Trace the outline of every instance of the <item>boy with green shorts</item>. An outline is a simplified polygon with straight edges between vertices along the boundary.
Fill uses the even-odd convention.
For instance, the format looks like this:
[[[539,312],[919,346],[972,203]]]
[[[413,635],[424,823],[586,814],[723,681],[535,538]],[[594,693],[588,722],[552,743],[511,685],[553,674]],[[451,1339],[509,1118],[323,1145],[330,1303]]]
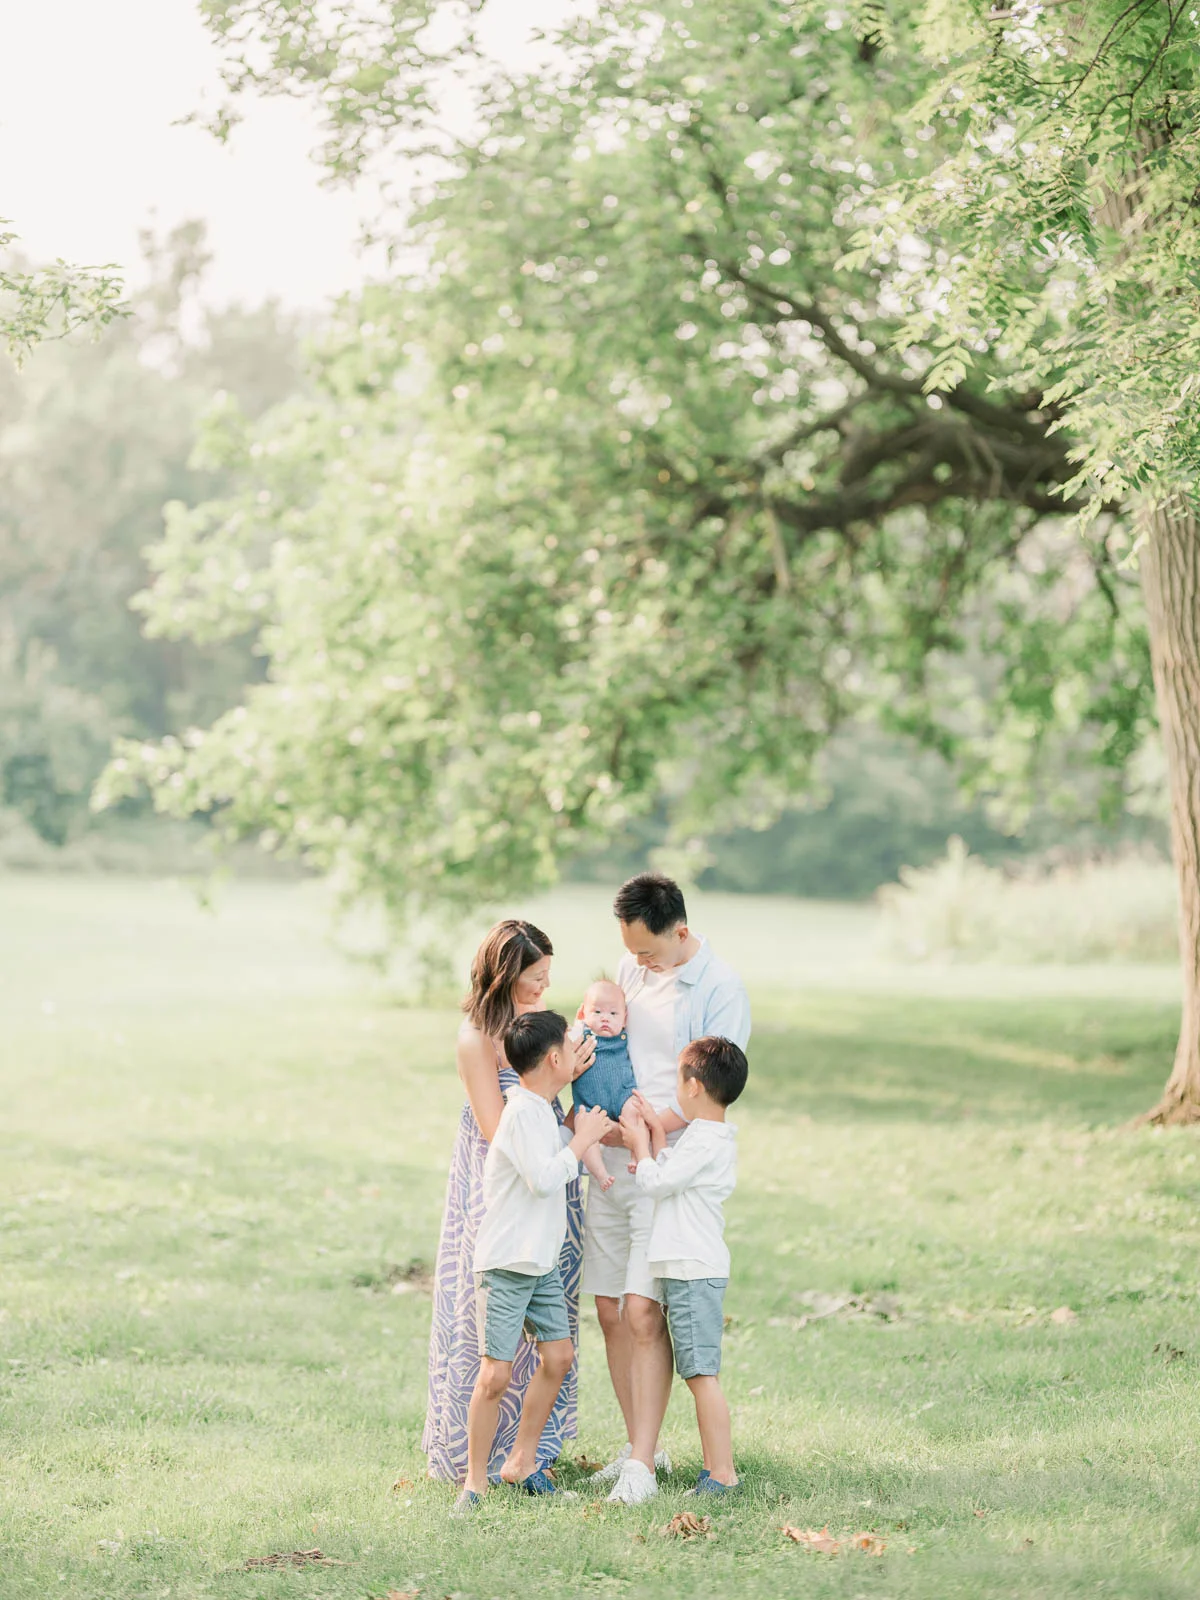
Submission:
[[[677,1098],[687,1128],[674,1146],[668,1148],[661,1117],[639,1093],[622,1116],[622,1132],[637,1164],[635,1181],[639,1190],[655,1201],[648,1248],[649,1270],[660,1280],[677,1370],[694,1396],[704,1464],[694,1492],[704,1495],[723,1495],[739,1483],[733,1461],[729,1409],[719,1383],[723,1329],[723,1304],[731,1260],[724,1239],[723,1205],[736,1184],[736,1128],[726,1120],[726,1108],[739,1098],[748,1078],[748,1063],[741,1048],[728,1039],[707,1035],[688,1044],[679,1057]]]
[[[538,1341],[540,1365],[527,1387],[513,1450],[501,1469],[500,1478],[536,1495],[556,1493],[552,1480],[535,1466],[538,1441],[575,1356],[558,1262],[566,1232],[566,1185],[579,1174],[580,1158],[614,1126],[603,1110],[593,1109],[578,1114],[573,1132],[559,1123],[551,1104],[574,1076],[575,1048],[562,1015],[547,1011],[519,1015],[504,1034],[504,1054],[522,1082],[510,1092],[485,1160],[483,1181],[484,1211],[474,1254],[481,1364],[468,1411],[468,1466],[465,1486],[454,1509],[460,1515],[477,1509],[488,1487],[488,1465],[502,1401],[510,1383],[513,1360],[526,1325]]]

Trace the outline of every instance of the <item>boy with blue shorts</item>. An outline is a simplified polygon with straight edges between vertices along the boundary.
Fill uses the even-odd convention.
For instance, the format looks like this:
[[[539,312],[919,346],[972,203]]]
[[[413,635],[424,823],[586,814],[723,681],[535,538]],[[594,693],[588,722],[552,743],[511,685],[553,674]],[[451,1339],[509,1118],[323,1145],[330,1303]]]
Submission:
[[[747,1082],[748,1064],[742,1049],[728,1039],[708,1035],[688,1044],[679,1057],[677,1100],[687,1127],[675,1145],[668,1148],[661,1117],[639,1093],[623,1119],[623,1135],[637,1163],[635,1183],[640,1191],[654,1200],[648,1255],[650,1269],[660,1280],[677,1370],[694,1395],[704,1466],[694,1490],[699,1495],[723,1495],[739,1483],[733,1461],[729,1410],[719,1383],[723,1329],[723,1304],[731,1260],[724,1239],[723,1205],[736,1184],[736,1128],[726,1120],[726,1108],[737,1100]]]
[[[466,1483],[454,1510],[460,1515],[477,1509],[488,1487],[488,1466],[502,1400],[510,1384],[513,1360],[526,1327],[538,1341],[540,1365],[527,1387],[513,1449],[500,1471],[501,1479],[536,1495],[556,1493],[552,1480],[536,1464],[537,1444],[574,1358],[565,1295],[558,1264],[566,1232],[566,1185],[578,1174],[581,1157],[614,1126],[603,1110],[591,1109],[576,1116],[574,1132],[558,1123],[552,1103],[575,1075],[575,1048],[562,1015],[548,1011],[519,1015],[504,1034],[505,1055],[522,1082],[510,1092],[485,1160],[483,1182],[484,1211],[474,1254],[481,1366],[468,1409],[468,1462]]]

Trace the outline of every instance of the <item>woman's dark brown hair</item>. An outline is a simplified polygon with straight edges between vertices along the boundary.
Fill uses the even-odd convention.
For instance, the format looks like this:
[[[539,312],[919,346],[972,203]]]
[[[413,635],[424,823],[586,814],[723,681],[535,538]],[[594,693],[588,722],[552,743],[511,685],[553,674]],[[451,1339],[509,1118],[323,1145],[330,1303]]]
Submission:
[[[499,1041],[515,1015],[514,988],[521,974],[542,958],[553,955],[553,947],[548,937],[530,922],[507,918],[495,925],[481,943],[472,962],[470,988],[462,1007],[471,1023],[484,1034]]]

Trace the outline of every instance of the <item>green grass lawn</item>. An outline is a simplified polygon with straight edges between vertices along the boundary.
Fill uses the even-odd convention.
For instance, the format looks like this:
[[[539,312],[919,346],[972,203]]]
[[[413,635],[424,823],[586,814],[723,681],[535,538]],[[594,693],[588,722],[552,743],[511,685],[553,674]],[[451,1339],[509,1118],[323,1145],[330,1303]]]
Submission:
[[[1155,972],[904,974],[870,969],[860,913],[776,903],[710,902],[704,918],[726,951],[760,979],[750,1088],[739,1108],[742,1182],[729,1210],[734,1265],[725,1369],[746,1493],[714,1514],[714,1538],[684,1542],[659,1536],[699,1466],[689,1399],[678,1384],[665,1431],[678,1471],[656,1503],[630,1512],[593,1503],[542,1506],[496,1495],[471,1526],[447,1521],[450,1491],[421,1479],[428,1298],[391,1292],[387,1269],[432,1258],[459,1095],[452,1061],[453,1010],[408,1010],[324,946],[319,897],[290,885],[235,889],[214,918],[169,884],[0,879],[0,1598],[185,1597],[449,1595],[810,1596],[1188,1596],[1200,1590],[1197,1243],[1200,1238],[1200,1167],[1195,1134],[1117,1131],[1161,1086],[1173,1041],[1172,978]],[[579,890],[537,908],[564,951],[558,1001],[616,951],[601,895]],[[580,1451],[600,1459],[620,1441],[591,1314],[583,1336]],[[812,1555],[785,1541],[782,1525],[879,1534],[885,1554]],[[341,1564],[284,1572],[246,1570],[246,1558],[317,1547]]]

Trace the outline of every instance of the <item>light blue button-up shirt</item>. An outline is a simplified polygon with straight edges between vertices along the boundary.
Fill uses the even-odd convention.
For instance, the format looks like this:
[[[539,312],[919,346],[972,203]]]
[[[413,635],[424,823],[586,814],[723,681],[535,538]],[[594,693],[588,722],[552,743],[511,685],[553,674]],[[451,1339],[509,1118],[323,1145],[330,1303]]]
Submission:
[[[744,1050],[751,1035],[751,1015],[747,992],[738,974],[712,952],[707,940],[701,939],[700,948],[690,960],[676,969],[677,991],[675,1006],[675,1050],[677,1055],[693,1040],[707,1036],[727,1037]],[[635,957],[627,953],[618,967],[617,982],[631,1000],[645,980],[645,970],[639,967]]]

